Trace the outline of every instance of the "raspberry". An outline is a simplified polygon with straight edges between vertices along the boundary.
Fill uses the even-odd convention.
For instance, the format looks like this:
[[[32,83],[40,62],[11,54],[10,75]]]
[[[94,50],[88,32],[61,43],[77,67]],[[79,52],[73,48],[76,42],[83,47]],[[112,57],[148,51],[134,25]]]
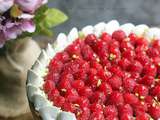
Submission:
[[[82,89],[80,88],[84,87],[85,83],[81,80],[76,80],[72,82],[72,87],[76,89],[77,90]]]
[[[65,102],[65,103],[62,108],[63,108],[64,111],[70,112],[74,112],[74,108],[75,109],[73,104],[68,102]]]
[[[154,79],[155,81],[154,77],[146,75],[138,82],[145,85],[150,86],[153,84],[154,84]]]
[[[90,110],[93,112],[102,112],[103,110],[102,106],[98,103],[94,103],[90,105]]]
[[[123,80],[123,86],[125,90],[125,91],[130,92],[132,92],[134,88],[136,85],[135,79],[131,78],[127,78]]]
[[[107,33],[102,33],[101,38],[100,36],[101,40],[102,40],[108,43],[110,43],[112,39],[110,35]]]
[[[119,89],[121,87],[122,83],[122,82],[121,78],[115,75],[113,76],[108,80],[110,85],[111,85],[113,89]]]
[[[143,96],[144,96],[144,97],[148,95],[149,92],[147,87],[143,85],[139,84],[140,85],[136,85],[134,89],[134,93],[138,93],[138,95]]]
[[[79,97],[79,96],[76,90],[74,89],[68,89],[66,92],[65,97],[67,101],[71,102],[75,102]]]
[[[79,97],[76,102],[78,104],[82,107],[88,107],[89,106],[89,102],[88,98],[81,96],[83,97]]]
[[[133,116],[132,116],[128,114],[123,114],[120,116],[120,120],[134,120]]]
[[[147,55],[152,58],[154,57],[158,57],[159,53],[158,49],[154,48],[149,48],[147,51]]]
[[[96,91],[92,96],[90,99],[90,102],[93,103],[101,103],[101,104],[105,103],[106,99],[106,97],[103,92],[100,92]]]
[[[61,61],[57,60],[54,60],[54,59],[50,62],[49,69],[49,70],[53,72],[60,73],[63,68],[63,63]],[[53,68],[53,66],[54,66],[54,67]]]
[[[63,107],[63,106],[65,102],[65,98],[61,96],[57,96],[53,98],[54,104],[55,105],[58,107]]]
[[[136,72],[141,73],[141,72],[143,69],[143,67],[139,61],[133,61],[129,67],[129,70],[133,72]]]
[[[139,46],[148,46],[149,42],[148,44],[148,40],[147,40],[143,37],[141,37],[136,40],[136,45]]]
[[[105,92],[103,93],[107,96],[111,94],[112,92],[112,88],[109,84],[104,82],[104,83],[101,84],[99,88],[100,91]]]
[[[93,112],[90,117],[89,120],[105,120],[104,117],[105,116],[101,113],[97,112]]]
[[[112,94],[110,96],[109,101],[110,103],[118,106],[119,105],[123,105],[124,103],[123,95],[119,92],[117,91],[116,91],[112,92]]]
[[[133,105],[137,103],[139,100],[138,99],[134,94],[130,93],[125,93],[124,95],[124,99],[125,103]]]
[[[118,115],[118,111],[116,107],[117,106],[111,105],[109,105],[104,108],[104,113],[105,117],[112,116],[113,117],[117,117]]]
[[[120,67],[124,70],[126,70],[131,63],[128,59],[124,58],[122,58],[118,63]]]
[[[112,66],[110,70],[110,72],[120,77],[124,77],[124,73],[120,68],[119,66]]]
[[[120,46],[121,50],[121,51],[132,50],[135,48],[133,46],[130,42],[126,41],[122,41]]]
[[[45,92],[47,93],[51,91],[51,90],[55,88],[55,83],[49,80],[48,80],[44,83],[43,87]]]
[[[135,52],[133,50],[129,50],[129,49],[125,51],[122,53],[122,55],[123,57],[129,59],[127,60],[133,61],[133,60],[135,57]]]
[[[56,89],[52,89],[48,94],[48,98],[49,100],[53,100],[55,96],[56,97],[60,95],[58,90],[55,88]]]
[[[126,38],[126,36],[125,32],[121,30],[118,30],[114,32],[113,31],[112,38],[120,42],[124,39]]]
[[[132,116],[133,115],[133,111],[132,107],[128,104],[124,104],[126,105],[119,106],[118,111],[119,109],[119,114],[127,114]]]
[[[81,50],[82,55],[84,59],[88,61],[97,59],[94,57],[94,53],[92,49],[89,45],[87,45],[83,46],[83,48]]]
[[[152,44],[153,47],[156,48],[160,48],[160,40],[158,39],[159,40],[154,40]]]
[[[158,85],[156,86],[152,89],[151,90],[150,92],[152,96],[157,96],[160,101],[160,86]]]
[[[148,114],[146,113],[142,114],[141,114],[137,116],[136,115],[136,120],[150,120],[150,118]]]
[[[76,44],[73,44],[69,45],[66,49],[66,50],[72,58],[73,55],[77,55],[77,56],[81,55],[81,52],[80,45]]]
[[[153,117],[153,118],[158,120],[159,117],[160,119],[160,107],[158,106],[153,107],[152,105],[149,109],[149,114],[150,112],[151,117]]]
[[[154,77],[155,75],[156,77],[157,69],[155,66],[155,65],[152,64],[148,64],[144,66],[143,70],[143,74],[149,75]]]
[[[67,79],[63,79],[59,82],[58,86],[59,90],[67,90],[71,88],[71,84],[69,80]]]
[[[88,97],[92,97],[91,96],[93,93],[92,89],[89,87],[86,86],[84,87],[79,90],[79,94],[82,96]]]
[[[93,34],[88,34],[90,35],[86,36],[85,41],[85,43],[91,46],[94,46],[97,41],[97,37]]]

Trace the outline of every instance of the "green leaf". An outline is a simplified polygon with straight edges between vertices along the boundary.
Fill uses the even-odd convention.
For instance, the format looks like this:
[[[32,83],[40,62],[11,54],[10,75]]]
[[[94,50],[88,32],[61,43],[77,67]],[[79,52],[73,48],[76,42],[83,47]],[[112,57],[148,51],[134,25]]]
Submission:
[[[45,15],[44,20],[44,25],[49,28],[54,27],[66,21],[68,18],[64,13],[59,10],[55,8],[51,8],[47,10],[46,11],[44,14]]]

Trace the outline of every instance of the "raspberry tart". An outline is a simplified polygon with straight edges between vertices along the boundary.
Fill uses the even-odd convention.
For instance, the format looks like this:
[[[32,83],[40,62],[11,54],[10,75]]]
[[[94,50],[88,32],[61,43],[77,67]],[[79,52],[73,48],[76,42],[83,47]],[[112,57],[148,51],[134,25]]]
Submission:
[[[28,71],[27,90],[28,97],[32,111],[34,115],[35,119],[52,120],[160,120],[160,28],[150,28],[146,25],[142,24],[136,26],[130,23],[127,23],[123,25],[119,25],[118,21],[114,20],[107,23],[101,22],[94,26],[89,25],[85,27],[80,31],[75,28],[73,28],[67,36],[61,32],[58,36],[57,39],[53,45],[49,44],[47,48],[43,50],[31,70]]]

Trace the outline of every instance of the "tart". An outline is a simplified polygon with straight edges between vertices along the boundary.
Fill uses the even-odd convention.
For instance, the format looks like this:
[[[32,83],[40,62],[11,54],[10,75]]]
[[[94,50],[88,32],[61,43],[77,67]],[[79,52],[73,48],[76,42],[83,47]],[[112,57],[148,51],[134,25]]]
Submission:
[[[146,24],[136,25],[136,26],[130,23],[119,25],[118,21],[113,20],[107,23],[101,22],[94,26],[89,25],[78,31],[76,27],[72,29],[67,36],[63,33],[59,34],[56,41],[53,45],[48,44],[47,48],[42,51],[39,57],[33,66],[28,72],[27,87],[27,93],[32,111],[36,119],[51,120],[156,120],[160,119],[160,44],[160,28],[149,28]]]

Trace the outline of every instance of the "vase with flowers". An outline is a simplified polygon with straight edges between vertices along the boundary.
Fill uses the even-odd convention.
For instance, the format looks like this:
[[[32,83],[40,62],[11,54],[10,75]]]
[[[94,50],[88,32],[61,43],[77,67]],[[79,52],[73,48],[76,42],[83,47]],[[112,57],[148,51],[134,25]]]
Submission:
[[[25,84],[27,69],[30,68],[33,63],[38,56],[40,52],[40,48],[36,42],[31,37],[41,34],[49,36],[52,36],[52,31],[50,28],[60,24],[67,20],[67,16],[59,10],[55,8],[50,8],[47,6],[48,0],[0,0],[0,118],[3,117],[5,118],[18,116],[27,112],[28,112],[28,103],[25,94]]]

